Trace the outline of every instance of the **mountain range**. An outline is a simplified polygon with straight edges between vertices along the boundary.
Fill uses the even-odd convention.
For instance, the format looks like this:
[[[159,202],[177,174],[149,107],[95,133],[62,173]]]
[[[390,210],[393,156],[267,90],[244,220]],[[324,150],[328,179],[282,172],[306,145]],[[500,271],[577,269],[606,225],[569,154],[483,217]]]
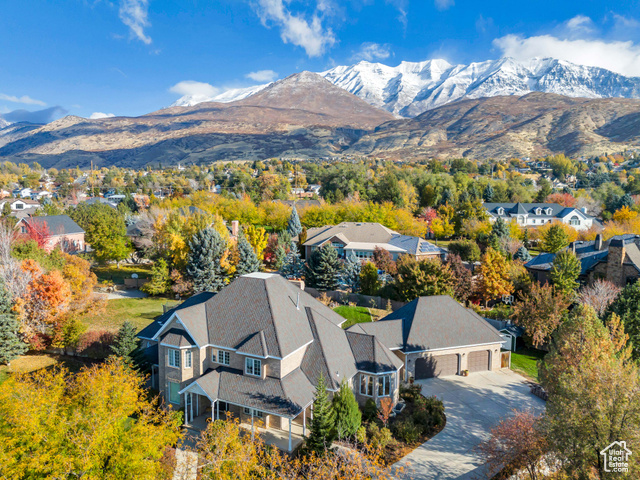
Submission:
[[[176,105],[137,117],[113,117],[96,119],[68,116],[48,124],[16,123],[0,128],[0,159],[18,162],[38,161],[43,166],[61,168],[87,164],[131,166],[256,159],[275,157],[325,157],[339,155],[371,155],[393,159],[441,157],[503,158],[566,153],[573,155],[595,155],[640,146],[640,99],[611,97],[640,97],[640,80],[596,68],[579,66],[556,60],[538,60],[525,64],[504,59],[456,67],[439,60],[417,63],[404,62],[395,68],[363,61],[351,67],[337,67],[321,74],[302,72],[268,85],[226,93],[216,101],[199,102],[203,98],[184,98]]]

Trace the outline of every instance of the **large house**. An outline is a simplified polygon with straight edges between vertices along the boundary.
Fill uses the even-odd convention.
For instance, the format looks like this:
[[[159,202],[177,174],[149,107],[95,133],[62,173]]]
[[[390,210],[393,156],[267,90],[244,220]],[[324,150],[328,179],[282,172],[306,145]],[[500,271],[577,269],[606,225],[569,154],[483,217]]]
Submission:
[[[581,273],[579,279],[581,283],[588,284],[598,279],[605,279],[620,287],[637,280],[640,276],[640,236],[633,234],[617,235],[604,242],[602,235],[597,234],[595,241],[576,241],[566,247],[575,253],[581,264]],[[533,258],[524,265],[536,280],[545,283],[549,281],[551,268],[556,255],[552,253],[543,253]]]
[[[489,221],[494,222],[499,218],[508,222],[514,219],[520,226],[531,227],[541,226],[554,221],[567,224],[578,230],[587,230],[593,226],[595,220],[593,216],[587,214],[586,208],[580,209],[565,207],[558,204],[550,203],[485,203],[484,206],[489,216]]]
[[[199,293],[162,315],[139,333],[147,352],[153,359],[152,381],[169,403],[185,410],[185,424],[203,428],[208,418],[219,418],[228,412],[251,426],[257,421],[271,431],[288,437],[288,449],[301,441],[312,413],[314,390],[321,376],[325,379],[330,392],[335,392],[346,381],[361,404],[372,398],[377,403],[382,398],[398,399],[400,381],[411,376],[416,378],[459,373],[460,369],[485,370],[500,368],[499,354],[502,337],[483,320],[448,297],[416,300],[374,326],[382,325],[382,329],[371,328],[375,324],[343,330],[344,318],[277,274],[254,273],[240,277],[218,293]],[[448,367],[449,355],[457,355],[456,369]]]
[[[446,254],[445,250],[419,237],[403,235],[388,228],[378,223],[350,222],[344,222],[334,226],[327,226],[316,228],[310,228],[307,233],[307,239],[304,243],[306,259],[310,256],[313,251],[329,243],[337,250],[340,257],[344,258],[353,252],[358,259],[372,259],[374,249],[378,247],[388,251],[395,261],[401,255],[408,254],[420,259],[437,257],[441,258]]]
[[[26,217],[34,214],[36,210],[42,207],[38,201],[25,198],[6,198],[0,201],[0,211],[4,210],[6,204],[8,204],[11,210],[11,216],[15,217],[20,218]]]
[[[16,227],[22,235],[27,235],[33,238],[35,237],[43,242],[43,247],[48,253],[57,248],[66,253],[80,253],[86,251],[87,246],[85,242],[85,231],[74,221],[68,215],[57,215],[53,216],[46,216],[24,217],[16,224]]]

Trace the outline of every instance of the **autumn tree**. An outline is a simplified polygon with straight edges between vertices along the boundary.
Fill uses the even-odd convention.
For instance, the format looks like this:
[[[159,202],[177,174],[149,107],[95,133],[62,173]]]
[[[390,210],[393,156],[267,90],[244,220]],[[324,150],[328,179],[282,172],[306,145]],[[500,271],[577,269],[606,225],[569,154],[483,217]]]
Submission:
[[[529,411],[519,411],[515,410],[512,416],[502,419],[496,427],[492,428],[490,437],[477,446],[477,451],[483,459],[489,474],[495,474],[501,471],[505,466],[515,471],[525,468],[530,480],[536,480],[545,478],[542,464],[544,455],[548,453],[549,447],[540,417]]]
[[[166,448],[176,443],[180,438],[181,413],[159,407],[158,401],[149,401],[143,379],[121,361],[113,359],[101,365],[85,368],[72,377],[65,369],[49,370],[43,369],[29,375],[13,375],[3,383],[0,393],[0,464],[0,477],[16,479],[47,478],[132,478],[147,480],[170,477],[172,473],[166,470],[161,460]]]
[[[621,288],[606,280],[598,279],[590,285],[581,288],[578,294],[578,302],[591,307],[595,310],[598,316],[602,318],[608,308],[617,298],[621,291]]]
[[[504,256],[497,251],[488,247],[482,258],[481,264],[479,268],[479,276],[478,289],[485,299],[485,303],[505,295],[509,295],[513,290],[513,286],[509,279],[510,273],[508,264]]]
[[[453,295],[455,286],[455,278],[448,266],[437,259],[431,259],[417,260],[413,257],[409,255],[402,255],[397,262],[397,274],[393,284],[394,289],[400,299],[404,301],[410,301],[421,296],[444,295]]]
[[[568,297],[572,299],[575,297],[577,288],[579,287],[578,278],[582,269],[580,261],[573,252],[568,250],[557,253],[552,263],[552,267],[550,271],[550,279],[554,286],[561,291]]]
[[[392,257],[391,253],[387,250],[377,246],[374,247],[372,260],[378,269],[389,275],[395,275],[397,271],[396,264]]]
[[[74,308],[78,309],[84,307],[89,302],[93,295],[94,288],[97,284],[97,277],[91,270],[91,266],[90,262],[76,255],[71,255],[63,253],[64,266],[62,268],[62,275],[69,287]]]
[[[603,457],[598,453],[615,440],[624,439],[631,450],[635,451],[640,448],[640,379],[637,364],[630,360],[630,349],[619,318],[612,318],[607,329],[591,307],[581,305],[573,310],[554,336],[540,369],[540,379],[549,396],[546,406],[546,429],[552,448],[563,461],[565,471],[575,478],[611,478],[605,474]],[[629,478],[638,478],[640,471],[638,462],[633,460],[629,473]]]
[[[624,330],[628,334],[633,350],[633,355],[635,359],[640,359],[640,282],[636,282],[628,285],[622,290],[616,300],[609,306],[605,315],[608,319],[615,314],[620,318],[624,326]]]
[[[338,287],[342,268],[342,264],[338,258],[337,251],[329,242],[313,251],[310,257],[307,261],[305,273],[305,280],[309,286],[323,290],[333,290]]]
[[[474,292],[474,287],[471,270],[467,269],[459,256],[454,254],[448,254],[446,263],[453,276],[455,281],[454,288],[454,296],[460,303],[466,303],[473,294]]]
[[[521,297],[515,304],[511,319],[515,324],[523,328],[535,347],[539,347],[547,343],[560,324],[570,302],[564,294],[548,284],[541,284],[534,281],[528,292],[522,292]]]
[[[140,290],[152,296],[163,295],[169,290],[169,269],[166,261],[162,257],[153,264],[151,271],[151,277],[148,282],[144,283],[141,287]]]
[[[196,233],[193,237],[189,244],[190,251],[187,263],[187,273],[192,280],[195,293],[206,291],[211,292],[216,292],[222,289],[229,281],[229,273],[228,269],[225,265],[225,256],[227,252],[227,244],[215,228],[206,228]]]
[[[268,235],[263,227],[249,226],[244,227],[243,231],[247,239],[253,248],[259,260],[262,261],[264,260],[264,251],[267,245],[268,239]]]
[[[546,231],[542,239],[542,249],[547,252],[551,253],[555,253],[567,247],[570,241],[569,237],[562,226],[556,223],[550,226]]]

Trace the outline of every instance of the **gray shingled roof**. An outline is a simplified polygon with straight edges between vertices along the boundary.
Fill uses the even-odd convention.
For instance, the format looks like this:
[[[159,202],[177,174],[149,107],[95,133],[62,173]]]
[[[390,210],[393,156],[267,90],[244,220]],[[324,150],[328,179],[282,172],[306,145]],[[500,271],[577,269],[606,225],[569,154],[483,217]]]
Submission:
[[[524,214],[534,218],[550,217],[562,218],[579,210],[574,208],[570,208],[554,203],[500,203],[491,202],[483,204],[484,208],[494,216],[498,217],[507,218],[513,215],[520,214]],[[504,214],[499,216],[498,210],[501,206],[504,210]],[[536,212],[537,207],[542,209],[540,216]],[[550,216],[546,212],[547,207],[552,209]],[[583,212],[579,213],[589,218],[594,218]]]
[[[312,228],[308,230],[307,240],[303,245],[317,246],[321,245],[326,241],[335,236],[341,235],[350,242],[379,243],[388,243],[392,236],[398,233],[389,229],[378,223],[354,222],[344,222],[334,226],[328,226],[317,228]]]
[[[177,329],[172,328],[162,335],[160,343],[166,345],[178,347],[188,347],[195,346],[195,343],[188,333],[183,330]]]
[[[76,234],[81,233],[85,233],[81,227],[67,215],[55,215],[53,216],[38,216],[25,218],[21,221],[40,227],[45,225],[50,235],[54,236]]]
[[[203,302],[212,297],[215,294],[208,292],[201,292],[190,297],[178,305],[158,317],[152,322],[140,331],[137,336],[144,339],[152,339],[160,329],[171,317],[175,312]]]
[[[377,339],[375,336],[356,332],[357,331],[347,331],[347,337],[356,361],[357,370],[378,374],[387,372],[396,371],[403,366],[403,362]]]
[[[398,348],[398,335],[402,334],[402,343],[401,347],[404,352],[425,351],[491,343],[501,343],[502,339],[499,333],[481,317],[471,310],[467,309],[449,296],[442,295],[438,296],[421,297],[416,299],[377,322],[358,324],[359,329],[369,334],[375,335],[387,348]],[[383,325],[389,321],[389,326]]]

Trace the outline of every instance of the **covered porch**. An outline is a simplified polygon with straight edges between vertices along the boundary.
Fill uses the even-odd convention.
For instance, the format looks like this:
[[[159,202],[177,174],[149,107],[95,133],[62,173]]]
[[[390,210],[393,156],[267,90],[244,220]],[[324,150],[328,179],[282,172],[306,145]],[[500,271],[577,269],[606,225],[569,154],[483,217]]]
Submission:
[[[303,443],[305,437],[308,433],[307,427],[312,417],[312,404],[307,405],[300,410],[298,414],[292,417],[272,412],[210,398],[201,388],[195,382],[180,392],[184,399],[184,426],[193,432],[198,433],[206,429],[209,422],[219,419],[236,418],[240,421],[240,427],[246,430],[248,435],[258,434],[265,443],[276,447],[290,453]]]

